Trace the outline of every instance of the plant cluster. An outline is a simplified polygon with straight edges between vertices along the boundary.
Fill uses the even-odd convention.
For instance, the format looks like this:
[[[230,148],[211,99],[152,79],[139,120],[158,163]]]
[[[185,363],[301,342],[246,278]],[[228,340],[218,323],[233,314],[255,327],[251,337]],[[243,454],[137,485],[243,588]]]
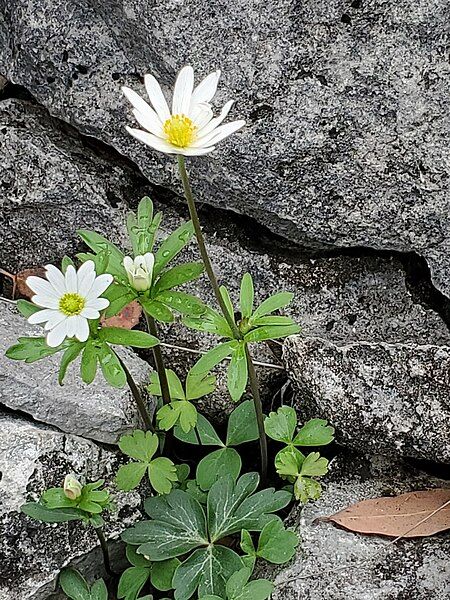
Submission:
[[[326,473],[328,462],[315,450],[305,455],[300,449],[328,445],[333,439],[333,429],[318,418],[299,426],[295,409],[284,406],[266,416],[263,411],[252,354],[253,345],[299,333],[299,326],[281,312],[292,300],[293,294],[282,290],[257,304],[252,279],[248,272],[242,277],[238,302],[234,303],[227,288],[218,284],[206,249],[183,157],[204,154],[214,149],[213,145],[243,125],[241,121],[221,126],[231,104],[226,105],[220,117],[213,118],[209,103],[216,90],[219,73],[213,73],[194,89],[192,68],[183,68],[175,86],[172,113],[154,77],[146,76],[146,85],[153,108],[129,88],[123,90],[132,104],[134,117],[147,131],[132,129],[129,133],[157,149],[177,156],[191,220],[163,239],[159,230],[163,214],[155,213],[149,197],[141,199],[136,213],[128,215],[129,249],[123,250],[96,232],[83,230],[78,233],[90,250],[76,255],[81,267],[65,256],[60,269],[47,264],[45,278],[31,277],[26,281],[33,292],[32,301],[20,300],[17,307],[30,322],[44,326],[44,336],[22,338],[6,352],[9,358],[30,363],[61,352],[58,382],[62,385],[69,365],[79,358],[81,379],[90,385],[99,369],[109,385],[116,387],[129,385],[144,427],[121,437],[118,445],[126,460],[116,472],[115,484],[120,491],[152,489],[144,504],[148,519],[134,525],[122,534],[130,567],[120,574],[117,590],[110,592],[115,599],[150,600],[153,594],[165,593],[176,600],[266,600],[273,590],[272,582],[252,577],[257,559],[280,565],[293,557],[299,541],[296,533],[285,527],[279,513],[295,499],[303,503],[320,496],[319,478]],[[105,536],[103,513],[115,510],[103,481],[83,484],[70,473],[61,488],[46,489],[38,502],[24,504],[22,511],[37,520],[51,523],[78,520],[95,529],[102,547],[110,588],[114,583]],[[184,382],[166,364],[157,323],[170,323],[177,319],[187,327],[219,337],[219,343],[202,355],[189,371]],[[212,370],[227,358],[227,385],[230,396],[237,405],[229,418],[224,441],[195,403],[215,390],[216,378]],[[145,391],[135,382],[124,361],[119,346],[152,349],[156,369]],[[61,573],[60,584],[67,597],[77,600],[107,600],[108,591],[102,579],[89,586],[80,574],[68,568]],[[142,306],[148,332],[108,326],[108,318],[116,315],[134,300]],[[216,297],[216,309],[180,288],[202,276],[205,270]],[[172,264],[195,234],[203,261]],[[258,442],[260,450],[260,474],[250,469],[238,447]],[[276,453],[273,478],[279,489],[268,486],[268,438],[284,446]],[[174,444],[182,445],[186,463],[175,464],[171,450]],[[158,398],[155,415],[149,409],[148,393]],[[193,456],[201,456],[191,476]],[[242,399],[249,386],[252,399]]]

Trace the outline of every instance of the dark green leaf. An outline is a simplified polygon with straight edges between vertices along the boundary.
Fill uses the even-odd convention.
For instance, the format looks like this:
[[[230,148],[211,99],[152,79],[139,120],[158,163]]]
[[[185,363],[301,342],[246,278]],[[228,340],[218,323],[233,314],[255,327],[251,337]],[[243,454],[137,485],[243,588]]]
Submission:
[[[174,432],[175,437],[186,443],[209,446],[224,446],[223,442],[221,441],[214,428],[211,424],[204,416],[199,413],[197,416],[197,424],[194,430],[192,430],[188,433],[184,433],[180,426],[175,427]]]
[[[245,348],[245,344],[240,341],[232,353],[231,358],[227,371],[227,384],[230,395],[233,401],[238,402],[241,398],[247,385],[248,375],[248,368]]]
[[[117,595],[119,599],[132,600],[136,600],[145,584],[149,578],[151,573],[151,568],[132,566],[123,572],[120,578]]]
[[[297,534],[292,531],[286,529],[280,519],[274,519],[265,525],[260,535],[257,551],[258,556],[274,564],[282,564],[289,561],[295,554],[296,548],[299,542]]]
[[[198,415],[195,407],[191,402],[184,400],[181,401],[173,401],[169,404],[165,404],[158,410],[157,417],[159,426],[162,430],[167,431],[171,429],[178,422],[183,432],[187,433],[195,427]]]
[[[79,520],[83,518],[83,513],[79,509],[75,508],[50,509],[41,504],[32,502],[21,505],[21,511],[25,514],[36,520],[51,523],[65,522],[68,521]]]
[[[142,555],[137,553],[137,548],[128,544],[126,547],[126,555],[127,559],[133,566],[140,567],[151,567],[152,563]]]
[[[98,579],[100,580],[95,581],[91,588],[91,600],[108,600],[108,593],[106,585],[102,579]]]
[[[143,197],[139,203],[137,213],[129,213],[127,217],[127,229],[132,245],[134,256],[142,255],[152,251],[155,233],[158,225],[153,223],[153,203],[149,197]]]
[[[136,292],[129,287],[116,282],[115,282],[108,287],[103,296],[109,300],[110,304],[105,311],[105,316],[108,318],[118,314],[122,309],[133,301],[136,297]]]
[[[61,265],[61,270],[65,275],[68,266],[72,266],[76,269],[75,264],[73,261],[69,256],[65,255],[62,260]]]
[[[252,315],[252,320],[259,317],[269,314],[286,306],[293,300],[294,294],[289,292],[280,292],[264,300]]]
[[[79,230],[78,233],[81,238],[85,243],[88,246],[93,250],[95,254],[102,252],[108,253],[108,261],[106,271],[114,275],[119,275],[126,278],[126,272],[122,264],[124,256],[122,252],[113,244],[106,239],[106,238],[95,232],[87,230]]]
[[[219,448],[206,456],[198,463],[196,474],[196,481],[203,490],[209,490],[214,483],[220,478],[226,475],[230,474],[235,481],[238,477],[242,467],[241,458],[234,448]]]
[[[182,563],[176,558],[153,563],[151,573],[151,583],[158,591],[167,591],[172,589],[172,582],[174,574],[177,568]]]
[[[152,300],[142,297],[139,300],[145,311],[151,316],[158,321],[170,323],[174,321],[174,316],[171,310],[166,306],[160,302],[156,300]]]
[[[125,372],[115,352],[104,342],[97,350],[97,355],[102,372],[107,382],[113,387],[120,388],[124,386],[127,380]]]
[[[9,358],[15,360],[23,360],[27,363],[32,363],[36,361],[52,355],[66,348],[67,346],[67,341],[64,342],[59,346],[55,348],[48,346],[44,337],[18,337],[18,343],[10,347],[4,354]]]
[[[94,380],[96,375],[97,369],[97,348],[92,341],[88,341],[85,346],[83,352],[81,360],[81,376],[84,383],[89,384]]]
[[[64,492],[64,488],[50,488],[45,490],[41,498],[41,503],[45,505],[45,507],[50,509],[63,508],[71,508],[76,507],[77,500],[72,500],[67,497]]]
[[[168,494],[172,490],[173,482],[177,481],[177,472],[174,463],[169,459],[165,457],[158,457],[153,459],[148,466],[148,474],[151,485],[159,494]]]
[[[222,343],[210,350],[199,359],[191,369],[190,372],[192,376],[203,376],[206,374],[235,350],[238,346],[238,342],[234,340],[228,342]]]
[[[118,327],[104,327],[99,332],[99,338],[111,344],[135,347],[140,348],[150,348],[159,344],[159,340],[154,336],[142,331],[134,330],[130,330]]]
[[[253,401],[248,400],[241,403],[231,414],[229,418],[227,432],[227,446],[233,446],[258,439],[259,435],[255,409]]]
[[[266,434],[272,439],[289,444],[291,443],[294,435],[297,424],[297,415],[294,408],[286,406],[282,406],[275,412],[271,412],[265,420],[264,426]]]
[[[253,309],[254,293],[254,289],[252,277],[249,273],[245,273],[241,280],[240,295],[240,310],[243,318],[248,318],[251,316]]]
[[[157,296],[156,300],[176,311],[181,314],[196,317],[200,317],[206,310],[206,305],[198,298],[190,294],[183,292],[172,290],[161,291]]]
[[[250,533],[246,529],[242,529],[241,533],[241,537],[240,546],[242,551],[246,554],[250,556],[256,556],[256,550],[252,539]]]
[[[19,299],[16,305],[19,312],[26,318],[27,318],[36,312],[37,312],[43,309],[42,308],[34,304],[33,303],[23,299]]]
[[[60,385],[62,385],[67,371],[68,366],[78,357],[85,345],[84,343],[75,340],[71,340],[69,347],[65,351],[62,356],[59,370],[58,381]]]
[[[204,269],[203,263],[199,262],[191,262],[178,265],[164,272],[157,281],[154,287],[154,294],[157,295],[162,291],[171,289],[182,285],[190,281],[197,279],[202,273]]]
[[[208,307],[207,306],[205,312],[200,317],[186,316],[183,319],[183,323],[188,327],[200,331],[215,334],[224,337],[232,338],[233,335],[225,318],[216,311]]]
[[[249,343],[254,342],[263,341],[273,339],[277,339],[289,336],[300,332],[300,327],[295,324],[294,325],[280,326],[265,326],[252,330],[244,336],[245,341]]]
[[[327,420],[318,419],[316,418],[309,421],[299,430],[293,441],[293,444],[299,446],[317,446],[326,445],[332,442],[334,438],[334,428],[327,425]]]
[[[156,277],[162,270],[185,246],[189,242],[193,235],[194,231],[193,225],[191,221],[190,221],[183,224],[163,241],[155,255],[154,276]]]
[[[265,316],[254,319],[253,317],[251,320],[251,324],[254,326],[283,326],[296,325],[292,318],[285,316],[271,315],[269,316]]]
[[[72,600],[91,600],[90,590],[84,578],[76,570],[69,568],[62,570],[59,577],[59,582],[65,594]]]
[[[220,286],[220,293],[227,309],[229,314],[234,321],[235,310],[228,290],[225,286]]]

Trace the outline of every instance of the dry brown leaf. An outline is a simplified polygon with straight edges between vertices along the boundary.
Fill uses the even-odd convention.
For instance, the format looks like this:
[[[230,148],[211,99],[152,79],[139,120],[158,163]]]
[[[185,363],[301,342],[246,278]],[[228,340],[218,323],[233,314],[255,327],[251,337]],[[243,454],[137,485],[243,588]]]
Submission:
[[[142,313],[142,308],[140,304],[135,300],[129,304],[124,307],[118,314],[112,317],[105,319],[101,319],[102,326],[111,327],[119,327],[127,329],[131,329],[139,323],[140,317]]]
[[[15,277],[15,289],[16,295],[30,300],[34,293],[26,284],[26,279],[30,276],[36,276],[45,278],[46,272],[43,267],[35,267],[33,268],[26,269],[17,273]]]
[[[383,497],[361,501],[335,514],[317,519],[317,521],[333,522],[353,532],[382,535],[392,537],[418,537],[429,536],[445,530],[450,529],[450,504],[432,515],[436,511],[450,500],[450,488],[446,489],[436,489],[406,493],[395,497]],[[414,528],[421,521],[427,518],[427,520]]]

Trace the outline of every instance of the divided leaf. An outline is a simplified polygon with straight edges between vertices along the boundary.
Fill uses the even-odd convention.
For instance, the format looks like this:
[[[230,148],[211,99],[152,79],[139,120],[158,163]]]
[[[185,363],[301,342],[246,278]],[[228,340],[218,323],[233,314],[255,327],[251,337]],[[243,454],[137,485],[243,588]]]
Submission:
[[[266,433],[271,439],[288,444],[291,444],[297,424],[297,415],[294,408],[286,406],[282,406],[275,412],[271,412],[265,420],[264,424]]]

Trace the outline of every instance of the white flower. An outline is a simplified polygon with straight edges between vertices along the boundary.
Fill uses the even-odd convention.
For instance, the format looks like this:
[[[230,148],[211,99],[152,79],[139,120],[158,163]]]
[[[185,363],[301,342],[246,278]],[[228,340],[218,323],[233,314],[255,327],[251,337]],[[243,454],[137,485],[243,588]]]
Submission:
[[[144,255],[138,255],[134,260],[130,257],[126,256],[123,261],[123,264],[127,274],[130,285],[138,292],[142,292],[147,290],[151,287],[154,262],[154,255],[149,252]]]
[[[45,309],[31,315],[27,320],[32,324],[45,323],[45,330],[49,331],[46,340],[49,347],[57,347],[67,338],[75,337],[82,342],[86,341],[89,336],[89,328],[88,319],[98,319],[101,311],[109,305],[109,300],[99,297],[109,286],[113,280],[112,274],[104,274],[96,277],[94,261],[87,261],[76,271],[72,265],[68,266],[65,275],[53,265],[46,265],[46,279],[34,276],[27,277],[26,284],[36,294],[32,298],[32,302]]]
[[[65,478],[63,484],[64,495],[71,500],[75,500],[81,496],[83,486],[73,475],[69,474]]]
[[[145,75],[145,85],[152,107],[135,92],[126,86],[121,89],[132,105],[134,117],[146,131],[126,127],[127,131],[134,137],[155,149],[170,154],[180,154],[189,156],[206,154],[214,150],[216,144],[245,125],[245,121],[241,120],[221,125],[231,109],[233,101],[227,102],[218,117],[214,118],[210,103],[217,90],[220,71],[216,71],[210,74],[194,89],[194,73],[192,67],[186,65],[180,72],[175,83],[171,113],[158,81],[151,74]]]

